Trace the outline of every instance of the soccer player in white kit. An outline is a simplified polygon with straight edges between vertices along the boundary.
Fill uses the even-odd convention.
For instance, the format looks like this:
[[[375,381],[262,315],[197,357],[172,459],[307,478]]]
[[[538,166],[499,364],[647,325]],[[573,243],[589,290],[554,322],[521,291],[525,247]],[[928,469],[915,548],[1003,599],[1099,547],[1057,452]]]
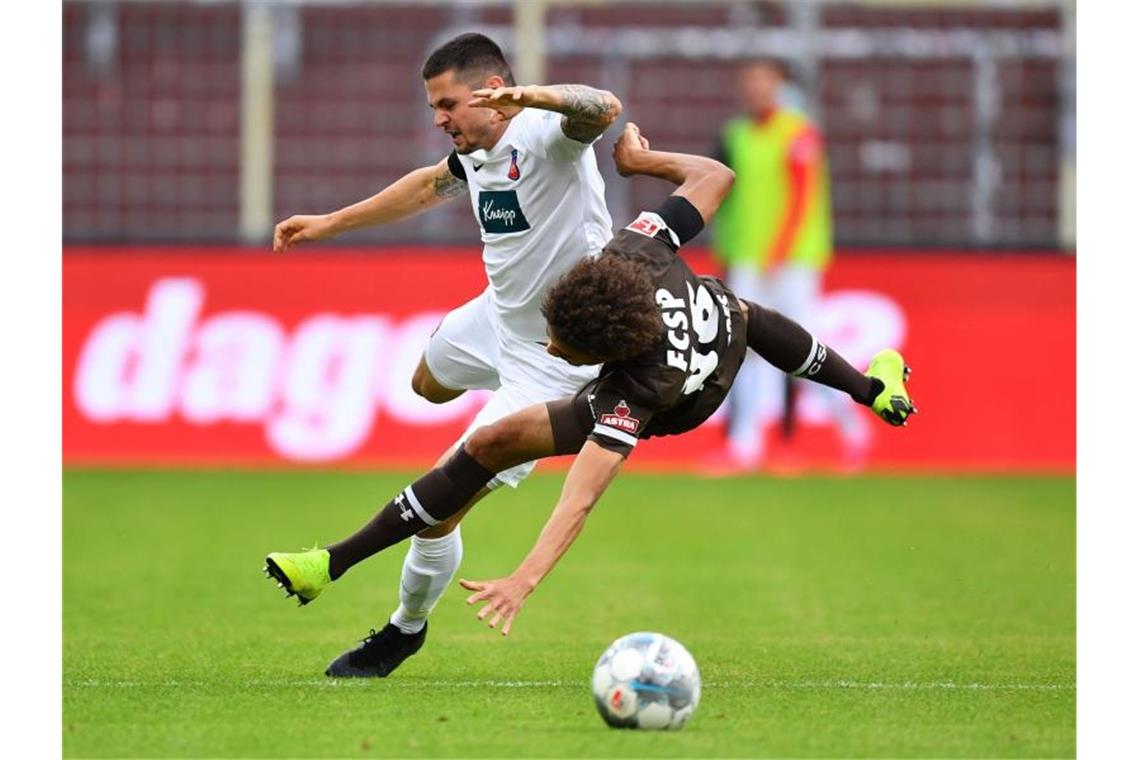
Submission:
[[[431,53],[421,70],[435,125],[451,136],[455,150],[438,164],[413,171],[370,198],[327,215],[293,216],[275,226],[274,251],[284,251],[296,243],[327,238],[349,230],[403,219],[468,192],[484,245],[483,257],[489,285],[482,294],[447,314],[430,339],[412,380],[414,391],[431,402],[444,403],[471,389],[490,389],[494,393],[457,444],[475,429],[528,406],[571,395],[597,375],[596,367],[571,368],[546,352],[546,325],[539,308],[546,290],[585,255],[597,255],[612,236],[612,221],[604,202],[604,186],[591,145],[621,112],[621,103],[610,93],[581,85],[517,86],[498,45],[481,34],[462,34]],[[534,468],[533,461],[501,473],[457,514],[414,535],[402,569],[399,606],[379,633],[374,631],[364,641],[365,658],[357,649],[350,663],[345,652],[325,670],[329,676],[385,676],[423,645],[429,613],[452,580],[463,556],[459,522],[473,504],[499,485],[517,486]],[[295,591],[303,604],[312,600],[301,590]],[[334,580],[341,570],[327,568]]]

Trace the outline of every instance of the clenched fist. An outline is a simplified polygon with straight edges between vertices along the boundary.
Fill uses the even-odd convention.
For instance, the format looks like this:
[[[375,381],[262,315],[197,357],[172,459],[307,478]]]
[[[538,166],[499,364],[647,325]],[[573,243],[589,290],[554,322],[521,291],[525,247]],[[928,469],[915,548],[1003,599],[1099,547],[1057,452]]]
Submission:
[[[628,122],[621,135],[614,145],[613,157],[618,173],[623,177],[638,173],[636,166],[641,155],[650,149],[648,140],[642,136],[638,127],[634,122]]]

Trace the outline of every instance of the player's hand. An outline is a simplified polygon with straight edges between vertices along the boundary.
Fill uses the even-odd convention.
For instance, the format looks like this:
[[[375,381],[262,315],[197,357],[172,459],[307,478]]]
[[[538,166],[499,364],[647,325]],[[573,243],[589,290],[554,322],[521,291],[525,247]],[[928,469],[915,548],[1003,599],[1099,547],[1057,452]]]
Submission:
[[[613,157],[618,173],[624,177],[637,173],[636,163],[642,153],[650,149],[649,141],[641,135],[639,128],[635,123],[629,122],[625,126],[621,135],[614,145]]]
[[[336,230],[328,215],[294,215],[276,225],[274,230],[273,249],[275,253],[285,252],[293,245],[298,243],[318,240],[330,237],[336,234]]]
[[[470,581],[462,578],[459,583],[463,588],[475,592],[466,599],[468,606],[480,602],[487,602],[475,616],[481,621],[486,620],[489,627],[494,628],[502,621],[501,633],[504,637],[509,633],[514,619],[520,610],[525,599],[534,588],[529,584],[512,576],[490,581]]]
[[[467,104],[471,107],[477,107],[492,108],[501,112],[506,116],[514,116],[520,108],[528,107],[540,102],[540,87],[535,85],[486,88],[476,90],[472,93],[473,97]]]

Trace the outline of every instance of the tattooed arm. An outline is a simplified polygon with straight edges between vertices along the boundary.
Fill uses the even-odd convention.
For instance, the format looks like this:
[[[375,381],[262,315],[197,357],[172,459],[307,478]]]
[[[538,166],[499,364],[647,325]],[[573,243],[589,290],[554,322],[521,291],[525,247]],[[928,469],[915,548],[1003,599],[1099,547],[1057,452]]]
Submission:
[[[373,196],[328,214],[318,215],[295,215],[278,224],[274,232],[274,250],[280,253],[297,243],[334,237],[346,231],[402,220],[439,205],[448,200],[466,192],[468,183],[452,174],[446,157],[436,165],[413,170]]]
[[[579,142],[590,143],[615,122],[622,109],[620,101],[610,92],[579,84],[554,85],[548,89],[557,94],[561,103],[550,109],[563,114],[561,126],[566,136]]]
[[[476,90],[468,105],[494,108],[512,116],[519,107],[530,107],[552,111],[563,114],[561,126],[564,136],[581,143],[590,143],[615,122],[623,109],[619,99],[610,92],[579,84],[541,86],[533,85]]]

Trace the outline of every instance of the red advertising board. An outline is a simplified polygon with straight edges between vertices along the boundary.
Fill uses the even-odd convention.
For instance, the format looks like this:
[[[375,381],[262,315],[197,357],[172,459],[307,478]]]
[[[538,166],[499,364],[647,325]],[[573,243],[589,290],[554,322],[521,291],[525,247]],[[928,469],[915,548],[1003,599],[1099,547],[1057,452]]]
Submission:
[[[65,251],[63,271],[64,461],[71,465],[134,464],[380,466],[429,464],[463,431],[487,393],[471,393],[443,406],[416,398],[409,383],[424,344],[443,314],[478,294],[486,284],[477,249],[408,249],[312,251],[279,256],[239,249],[69,249]],[[872,469],[1072,471],[1075,464],[1075,262],[1066,256],[893,253],[840,255],[826,279],[815,332],[859,367],[881,346],[900,346],[914,370],[910,390],[922,413],[904,430],[891,429],[867,415],[873,437],[867,465]],[[800,395],[801,424],[793,442],[779,445],[807,466],[827,467],[837,459],[838,445],[828,406],[811,390]],[[720,415],[690,435],[646,441],[631,458],[631,466],[682,468],[703,460],[723,439]],[[697,271],[714,271],[705,253],[688,257]]]

